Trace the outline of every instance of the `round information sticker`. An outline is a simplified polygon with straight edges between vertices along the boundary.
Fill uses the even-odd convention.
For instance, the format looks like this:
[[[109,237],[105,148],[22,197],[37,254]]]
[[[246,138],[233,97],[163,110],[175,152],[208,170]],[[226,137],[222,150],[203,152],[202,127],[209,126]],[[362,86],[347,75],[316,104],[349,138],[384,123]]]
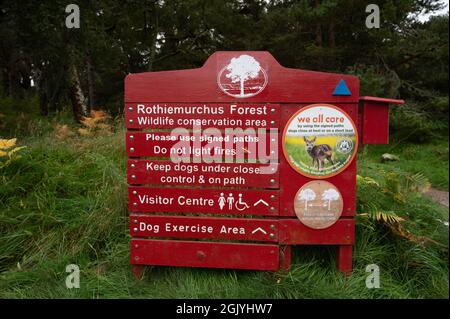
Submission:
[[[294,209],[297,216],[302,223],[307,226],[314,229],[322,229],[332,226],[340,217],[343,210],[343,200],[340,192],[334,185],[326,181],[317,180],[307,183],[298,190],[294,202]]]
[[[331,177],[338,174],[347,168],[352,161],[356,154],[358,143],[357,129],[353,121],[349,115],[338,107],[327,104],[315,104],[304,107],[294,114],[288,121],[284,130],[282,143],[284,155],[291,167],[299,173],[305,176],[318,179]]]

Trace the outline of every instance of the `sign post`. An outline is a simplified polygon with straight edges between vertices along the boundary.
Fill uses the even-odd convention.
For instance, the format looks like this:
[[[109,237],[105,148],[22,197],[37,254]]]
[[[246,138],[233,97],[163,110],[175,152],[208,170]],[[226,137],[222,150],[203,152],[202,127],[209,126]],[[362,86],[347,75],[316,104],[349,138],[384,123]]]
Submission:
[[[402,104],[402,101],[359,96],[359,79],[350,75],[315,72],[284,68],[267,52],[215,52],[200,69],[129,74],[125,81],[125,104],[127,171],[129,198],[131,245],[131,261],[135,276],[140,276],[145,265],[247,269],[276,271],[290,269],[291,245],[336,245],[338,249],[337,268],[347,274],[352,271],[352,246],[354,242],[354,226],[356,187],[356,154],[359,143],[387,143],[388,104]],[[378,137],[377,126],[382,130]]]

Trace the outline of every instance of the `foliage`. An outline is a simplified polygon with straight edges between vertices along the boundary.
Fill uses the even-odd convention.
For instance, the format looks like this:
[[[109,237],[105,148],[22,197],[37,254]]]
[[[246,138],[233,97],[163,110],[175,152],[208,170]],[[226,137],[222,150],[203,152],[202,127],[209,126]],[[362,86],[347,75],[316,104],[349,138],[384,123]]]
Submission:
[[[431,109],[435,109],[434,105],[425,110],[422,105],[410,102],[405,105],[400,107],[393,107],[390,116],[390,131],[396,139],[405,142],[419,143],[431,142],[442,137],[448,130],[448,120],[440,116],[436,117],[437,112],[430,112]],[[447,111],[448,109],[448,98],[447,100]]]
[[[381,185],[372,178],[368,177],[357,176],[358,188],[372,188],[377,192],[390,195],[395,200],[401,203],[405,203],[410,194],[415,192],[424,193],[429,189],[430,185],[426,177],[419,173],[412,175],[408,173],[399,174],[394,172],[389,172],[379,171],[380,175],[384,177],[384,186]],[[407,219],[399,216],[392,210],[388,211],[380,209],[374,202],[367,202],[360,207],[367,212],[359,214],[358,217],[363,217],[363,221],[368,222],[372,221],[377,222],[381,222],[385,225],[395,234],[422,246],[429,243],[440,244],[435,241],[425,236],[417,236],[403,226],[403,222]]]
[[[442,104],[440,116],[448,114],[448,51],[448,16],[435,17],[422,24],[415,17],[422,11],[432,12],[442,7],[442,2],[437,0],[381,0],[376,2],[381,8],[382,22],[379,29],[366,29],[366,3],[362,1],[338,0],[306,1],[202,0],[168,1],[109,0],[100,2],[83,1],[79,3],[82,16],[80,29],[69,29],[64,26],[66,1],[54,0],[20,2],[7,0],[2,2],[0,29],[0,65],[2,81],[0,92],[16,99],[31,93],[38,95],[41,115],[60,110],[69,102],[74,70],[78,73],[82,90],[90,106],[101,105],[111,114],[116,115],[122,109],[123,79],[129,73],[190,68],[201,66],[209,55],[218,50],[269,50],[281,64],[290,67],[357,74],[362,77],[362,94],[407,98],[421,104],[432,118],[437,119],[437,114],[429,111],[430,105]],[[30,79],[34,79],[35,87],[31,87]]]
[[[438,137],[431,143],[425,143],[417,144],[407,143],[392,138],[389,145],[368,145],[364,146],[364,152],[361,153],[359,160],[368,160],[378,171],[392,171],[409,172],[412,177],[418,173],[425,176],[431,183],[434,188],[448,190],[449,179],[448,170],[449,151],[448,142],[448,137]],[[385,153],[389,153],[399,157],[400,161],[383,161],[381,156]]]
[[[110,135],[112,127],[106,122],[111,118],[106,112],[102,111],[91,111],[91,116],[86,116],[81,120],[81,124],[84,125],[84,128],[79,128],[78,133],[83,136],[106,135]]]
[[[27,147],[25,146],[19,146],[21,147],[16,146],[16,142],[17,140],[18,139],[15,138],[11,139],[0,139],[0,169],[4,168],[11,164],[14,161],[18,160],[20,157],[19,152],[23,149]]]

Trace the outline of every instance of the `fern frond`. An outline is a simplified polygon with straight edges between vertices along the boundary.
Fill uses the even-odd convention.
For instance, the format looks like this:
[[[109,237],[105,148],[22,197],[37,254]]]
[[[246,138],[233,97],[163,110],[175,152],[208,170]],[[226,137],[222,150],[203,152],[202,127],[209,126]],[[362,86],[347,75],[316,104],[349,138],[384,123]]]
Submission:
[[[396,214],[392,211],[389,211],[377,210],[375,211],[369,211],[368,213],[368,217],[373,220],[380,221],[386,224],[396,224],[401,222],[405,219],[401,217]]]
[[[428,178],[421,173],[417,173],[413,175],[407,175],[406,178],[406,183],[408,190],[415,192],[423,193],[427,192],[430,188],[431,187],[431,183],[429,182]]]

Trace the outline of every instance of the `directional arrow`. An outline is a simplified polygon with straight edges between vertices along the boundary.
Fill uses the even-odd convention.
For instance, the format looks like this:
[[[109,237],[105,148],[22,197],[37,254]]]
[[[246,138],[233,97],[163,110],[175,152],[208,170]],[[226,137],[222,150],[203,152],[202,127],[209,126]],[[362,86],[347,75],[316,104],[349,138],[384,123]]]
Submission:
[[[254,234],[259,231],[263,233],[263,234],[267,234],[267,232],[263,229],[260,227],[257,228],[252,231],[252,234]]]
[[[254,206],[256,206],[261,203],[262,204],[267,205],[265,206],[269,206],[269,204],[263,200],[261,199],[254,203]]]

